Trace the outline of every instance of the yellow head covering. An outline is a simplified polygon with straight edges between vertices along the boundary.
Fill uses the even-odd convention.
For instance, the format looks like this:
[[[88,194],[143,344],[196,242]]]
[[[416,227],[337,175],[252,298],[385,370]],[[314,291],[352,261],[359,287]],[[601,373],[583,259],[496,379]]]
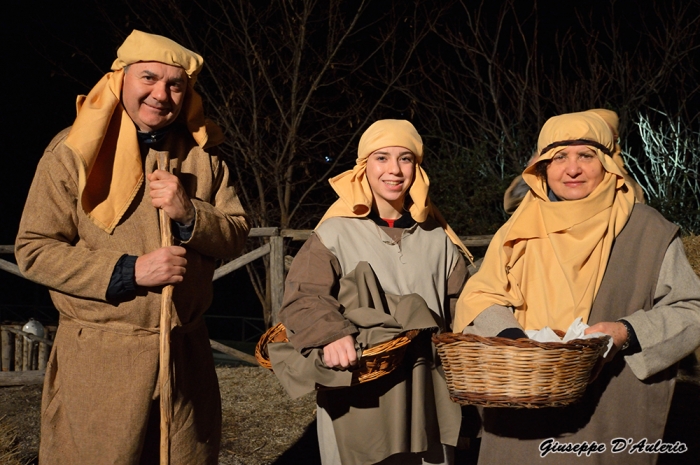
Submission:
[[[162,36],[134,30],[120,47],[117,52],[117,57],[110,68],[115,71],[137,62],[143,62],[154,61],[183,68],[190,79],[190,83],[192,86],[203,66],[203,58],[198,54],[185,48],[168,38]]]
[[[79,96],[77,100],[77,116],[65,143],[79,158],[79,194],[81,206],[87,215],[95,224],[108,233],[112,232],[136,195],[143,181],[142,161],[134,124],[120,103],[125,66],[141,61],[156,61],[183,68],[190,78],[181,113],[191,134],[200,147],[217,145],[223,141],[223,135],[217,125],[204,119],[201,97],[192,87],[203,64],[202,57],[167,38],[134,30],[118,50],[118,57],[112,65],[113,72],[106,74],[86,96]]]
[[[611,157],[620,168],[624,174],[628,174],[628,173],[624,166],[624,161],[621,155],[621,147],[618,142],[619,138],[619,117],[615,111],[604,109],[592,109],[588,111],[596,114],[602,118],[608,125],[613,134],[615,147]]]
[[[387,119],[376,121],[361,136],[358,148],[358,157],[354,168],[330,179],[329,182],[340,198],[328,209],[318,225],[330,217],[366,217],[372,209],[373,194],[365,174],[367,161],[370,154],[381,148],[394,146],[405,147],[413,153],[416,159],[415,178],[408,192],[411,200],[409,212],[416,222],[421,223],[431,216],[442,226],[448,236],[465,254],[471,260],[474,259],[456,234],[446,222],[438,210],[431,202],[428,195],[429,180],[427,175],[420,165],[423,159],[423,142],[415,127],[408,121]]]
[[[634,195],[630,189],[626,189],[621,170],[611,157],[615,146],[613,135],[604,120],[592,111],[557,116],[549,119],[542,128],[538,142],[539,163],[550,159],[567,145],[585,145],[596,153],[606,172],[602,181],[588,197],[578,200],[553,202],[549,200],[546,180],[537,178],[535,165],[528,167],[522,174],[530,189],[519,208],[510,219],[496,234],[490,245],[480,271],[468,281],[458,301],[454,329],[460,331],[485,309],[494,304],[513,307],[517,319],[525,329],[539,329],[545,326],[565,330],[578,316],[587,321],[596,294],[602,280],[614,240],[627,222],[634,203]]]
[[[612,131],[615,143],[615,148],[612,155],[613,161],[618,165],[624,176],[627,184],[634,192],[637,202],[645,203],[645,197],[644,192],[640,185],[633,179],[625,167],[624,161],[621,155],[621,147],[619,143],[619,117],[615,111],[604,109],[593,109],[589,111],[594,113],[604,119]]]

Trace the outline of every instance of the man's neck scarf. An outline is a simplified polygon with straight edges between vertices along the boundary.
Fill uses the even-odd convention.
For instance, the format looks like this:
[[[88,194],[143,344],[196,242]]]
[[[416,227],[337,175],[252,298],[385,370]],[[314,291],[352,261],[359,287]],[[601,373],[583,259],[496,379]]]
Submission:
[[[134,30],[117,51],[118,57],[112,65],[113,72],[107,73],[88,94],[79,96],[77,100],[77,117],[64,143],[79,159],[79,192],[80,204],[87,216],[99,227],[108,233],[112,232],[130,205],[143,183],[144,175],[136,127],[120,103],[125,66],[141,61],[156,61],[170,65],[182,67],[188,75],[188,86],[182,108],[178,119],[182,119],[198,145],[203,148],[218,145],[223,141],[223,134],[216,124],[204,118],[201,97],[192,87],[203,64],[201,56],[164,37]]]

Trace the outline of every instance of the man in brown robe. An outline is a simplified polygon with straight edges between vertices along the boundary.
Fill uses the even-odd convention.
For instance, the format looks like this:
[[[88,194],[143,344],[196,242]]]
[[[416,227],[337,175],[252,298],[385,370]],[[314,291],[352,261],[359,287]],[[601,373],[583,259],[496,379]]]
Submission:
[[[212,279],[216,260],[234,257],[243,247],[249,228],[225,164],[218,156],[216,147],[222,140],[221,130],[203,117],[201,98],[192,87],[204,61],[200,56],[165,37],[134,31],[119,49],[111,71],[85,96],[78,97],[78,114],[74,124],[54,137],[41,159],[27,199],[16,243],[16,258],[24,276],[48,287],[61,318],[46,373],[41,413],[41,464],[132,464],[159,463],[159,318],[162,287],[174,284],[171,342],[173,416],[170,431],[170,461],[179,464],[217,464],[221,432],[220,396],[207,331],[201,316],[212,301]],[[176,246],[161,247],[157,208],[163,210],[171,220]],[[170,159],[170,171],[157,170],[156,154],[165,153]]]

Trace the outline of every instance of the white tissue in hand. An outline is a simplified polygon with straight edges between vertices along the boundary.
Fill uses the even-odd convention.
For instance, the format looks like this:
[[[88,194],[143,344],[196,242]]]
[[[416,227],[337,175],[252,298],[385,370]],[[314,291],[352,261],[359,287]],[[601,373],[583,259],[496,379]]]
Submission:
[[[531,339],[540,342],[560,342],[564,343],[576,339],[587,339],[608,335],[598,332],[585,335],[584,332],[589,326],[583,322],[581,317],[575,319],[568,329],[563,339],[556,335],[556,334],[550,327],[545,327],[539,330],[529,330],[525,331],[526,335]],[[613,344],[611,336],[608,341],[608,345],[605,353],[603,357],[607,356]]]

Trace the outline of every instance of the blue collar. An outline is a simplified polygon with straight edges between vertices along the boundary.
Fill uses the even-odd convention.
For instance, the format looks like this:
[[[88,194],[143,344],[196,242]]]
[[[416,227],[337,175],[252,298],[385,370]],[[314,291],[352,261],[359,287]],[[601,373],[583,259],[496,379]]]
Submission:
[[[162,141],[165,136],[170,132],[171,126],[170,124],[162,129],[150,132],[142,132],[137,130],[137,135],[139,143],[148,145],[152,145]]]

